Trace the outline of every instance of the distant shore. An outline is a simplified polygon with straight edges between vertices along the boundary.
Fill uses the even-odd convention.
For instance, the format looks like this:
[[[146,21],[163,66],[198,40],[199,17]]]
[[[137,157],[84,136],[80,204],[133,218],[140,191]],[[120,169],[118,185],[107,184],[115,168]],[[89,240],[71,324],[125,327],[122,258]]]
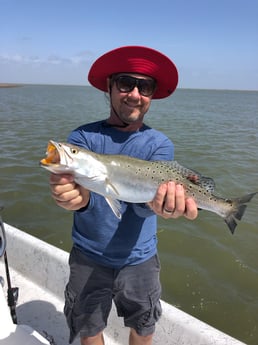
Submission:
[[[9,83],[0,83],[0,88],[6,88],[19,87],[23,86],[23,84],[19,84]]]

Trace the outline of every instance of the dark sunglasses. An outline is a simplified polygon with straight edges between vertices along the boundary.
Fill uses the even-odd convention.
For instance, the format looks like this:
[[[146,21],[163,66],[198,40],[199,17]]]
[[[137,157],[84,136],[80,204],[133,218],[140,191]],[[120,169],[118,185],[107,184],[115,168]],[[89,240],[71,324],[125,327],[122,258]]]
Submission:
[[[129,93],[130,92],[136,87],[138,88],[140,94],[147,97],[151,96],[154,92],[156,88],[156,83],[154,79],[146,79],[138,78],[126,75],[119,75],[121,76],[114,77],[113,80],[116,84],[117,89],[121,92]]]

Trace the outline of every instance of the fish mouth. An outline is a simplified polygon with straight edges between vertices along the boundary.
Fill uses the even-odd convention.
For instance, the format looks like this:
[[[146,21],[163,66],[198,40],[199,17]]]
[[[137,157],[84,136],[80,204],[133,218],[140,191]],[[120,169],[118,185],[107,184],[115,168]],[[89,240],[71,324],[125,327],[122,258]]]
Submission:
[[[40,164],[44,166],[55,165],[60,165],[61,161],[60,153],[59,149],[60,150],[58,143],[55,142],[51,140],[48,143],[46,155],[46,157],[40,160]]]

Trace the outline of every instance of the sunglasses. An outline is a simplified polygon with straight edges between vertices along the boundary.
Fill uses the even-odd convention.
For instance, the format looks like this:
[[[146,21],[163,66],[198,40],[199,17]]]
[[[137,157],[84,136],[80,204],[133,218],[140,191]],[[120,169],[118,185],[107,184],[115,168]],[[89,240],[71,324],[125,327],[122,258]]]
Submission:
[[[140,94],[147,97],[152,96],[156,88],[156,81],[153,79],[148,79],[136,78],[131,76],[125,75],[121,75],[119,76],[114,78],[113,80],[116,84],[117,89],[121,92],[128,93],[132,91],[135,87],[137,87]]]

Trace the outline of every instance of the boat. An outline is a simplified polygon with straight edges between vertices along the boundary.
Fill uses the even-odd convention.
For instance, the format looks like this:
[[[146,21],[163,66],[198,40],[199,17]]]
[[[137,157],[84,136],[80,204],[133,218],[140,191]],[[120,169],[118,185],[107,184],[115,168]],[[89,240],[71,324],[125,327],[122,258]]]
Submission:
[[[8,308],[6,295],[8,288],[7,284],[0,288],[0,345],[38,345],[42,344],[55,345],[68,345],[69,333],[63,313],[64,288],[69,276],[68,258],[69,254],[60,249],[18,229],[11,225],[2,222],[2,227],[5,232],[5,240],[0,241],[8,243],[1,251],[8,255],[8,261],[9,273],[12,289],[19,288],[19,294],[18,301],[15,307],[15,315],[18,319],[14,322],[10,312],[13,308]],[[153,345],[243,345],[244,343],[234,338],[198,319],[161,300],[163,311],[162,316],[156,328]],[[108,321],[108,326],[105,331],[105,345],[128,345],[128,329],[124,327],[122,320],[118,318],[114,306]],[[6,280],[6,269],[5,260],[0,259],[0,276]],[[72,345],[79,345],[81,341],[77,338]]]

